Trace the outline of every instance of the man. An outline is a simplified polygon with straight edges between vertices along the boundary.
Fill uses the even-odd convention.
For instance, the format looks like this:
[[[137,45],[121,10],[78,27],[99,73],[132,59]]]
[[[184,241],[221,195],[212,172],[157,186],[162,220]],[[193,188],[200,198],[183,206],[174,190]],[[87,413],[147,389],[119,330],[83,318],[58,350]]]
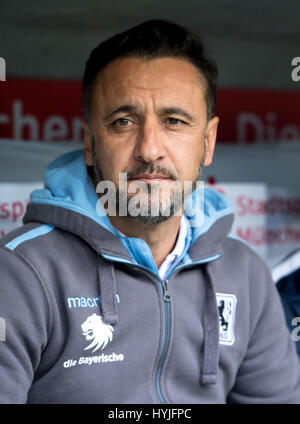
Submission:
[[[202,43],[194,34],[172,23],[156,20],[141,24],[100,44],[92,53],[87,63],[83,80],[84,134],[84,150],[65,154],[48,166],[45,176],[45,188],[32,193],[23,226],[2,239],[0,312],[6,324],[6,341],[0,344],[0,402],[60,403],[298,403],[300,399],[300,368],[294,345],[285,324],[280,301],[266,266],[246,245],[228,236],[233,220],[231,208],[221,195],[198,184],[201,169],[212,162],[217,130],[218,118],[213,115],[216,85],[216,66],[204,55]]]

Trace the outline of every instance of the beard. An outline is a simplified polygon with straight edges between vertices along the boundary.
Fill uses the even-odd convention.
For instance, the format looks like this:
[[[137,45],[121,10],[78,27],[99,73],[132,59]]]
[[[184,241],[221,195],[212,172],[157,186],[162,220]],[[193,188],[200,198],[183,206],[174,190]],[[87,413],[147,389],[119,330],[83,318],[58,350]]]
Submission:
[[[198,173],[193,181],[188,182],[183,188],[175,173],[166,168],[159,165],[145,163],[133,168],[123,171],[126,179],[121,186],[121,183],[114,193],[113,199],[110,199],[115,205],[116,214],[120,216],[126,216],[136,222],[144,224],[158,224],[167,220],[176,215],[181,215],[181,212],[187,200],[197,186],[197,182],[203,180],[203,165],[205,157],[205,149],[198,168]],[[97,185],[101,182],[105,181],[99,164],[97,159],[93,139],[93,170]],[[133,179],[143,174],[153,174],[155,173],[167,178],[159,183],[146,183],[142,181],[135,180]],[[137,190],[140,193],[136,194]]]

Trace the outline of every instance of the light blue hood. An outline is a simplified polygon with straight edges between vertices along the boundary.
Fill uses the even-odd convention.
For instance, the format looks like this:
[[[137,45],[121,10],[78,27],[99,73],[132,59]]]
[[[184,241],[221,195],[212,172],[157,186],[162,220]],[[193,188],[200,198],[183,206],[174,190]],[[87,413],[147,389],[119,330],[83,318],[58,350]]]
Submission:
[[[144,240],[137,238],[132,238],[122,235],[110,222],[108,216],[100,216],[96,210],[101,205],[92,180],[88,174],[84,158],[84,154],[82,149],[73,151],[62,155],[49,164],[45,172],[44,179],[44,189],[39,189],[32,192],[30,196],[30,203],[45,204],[62,207],[84,215],[93,220],[119,238],[122,243],[136,263],[147,267],[157,274],[159,274],[150,249]],[[185,217],[188,229],[183,253],[173,264],[169,272],[170,273],[182,259],[184,263],[191,262],[187,252],[192,244],[203,234],[207,232],[220,218],[232,214],[232,209],[227,199],[218,192],[208,188],[204,188],[204,196],[197,195],[202,188],[201,186],[194,191],[187,203]],[[200,211],[193,216],[191,216],[194,210]]]

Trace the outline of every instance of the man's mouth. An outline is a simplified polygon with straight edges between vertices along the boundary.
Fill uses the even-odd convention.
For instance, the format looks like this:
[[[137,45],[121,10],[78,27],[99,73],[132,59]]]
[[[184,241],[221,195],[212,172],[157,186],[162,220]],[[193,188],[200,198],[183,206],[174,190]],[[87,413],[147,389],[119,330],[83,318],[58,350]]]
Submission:
[[[157,182],[164,180],[168,180],[171,178],[164,175],[158,174],[141,174],[141,175],[130,178],[129,181],[142,181],[146,183],[150,183]]]

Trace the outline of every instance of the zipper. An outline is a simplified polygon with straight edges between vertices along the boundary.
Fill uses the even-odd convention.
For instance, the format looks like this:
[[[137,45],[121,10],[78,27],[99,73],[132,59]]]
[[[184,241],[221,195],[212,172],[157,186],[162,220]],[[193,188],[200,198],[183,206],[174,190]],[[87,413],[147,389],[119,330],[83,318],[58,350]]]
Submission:
[[[163,293],[163,300],[166,302],[170,302],[171,298],[169,287],[169,282],[168,280],[164,280],[162,281]]]
[[[156,387],[159,398],[161,403],[165,404],[166,402],[163,397],[161,391],[161,386],[160,382],[161,374],[170,343],[171,323],[171,307],[170,303],[171,299],[171,295],[169,287],[169,280],[161,280],[161,288],[163,296],[164,317],[163,336],[161,350],[156,372]]]

